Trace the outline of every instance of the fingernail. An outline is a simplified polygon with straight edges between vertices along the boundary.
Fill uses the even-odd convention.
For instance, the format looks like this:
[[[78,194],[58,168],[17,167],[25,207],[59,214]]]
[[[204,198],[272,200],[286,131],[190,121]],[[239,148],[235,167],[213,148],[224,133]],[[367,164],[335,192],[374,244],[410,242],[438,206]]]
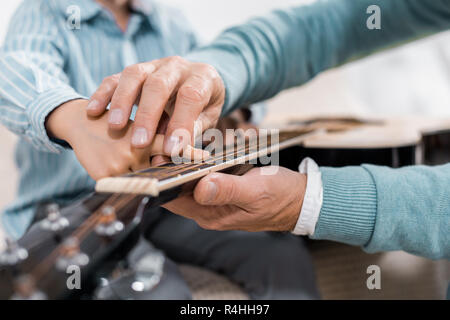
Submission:
[[[170,136],[168,140],[168,141],[164,147],[164,152],[167,154],[172,154],[175,149],[176,151],[179,147],[180,141],[179,137],[175,136]]]
[[[132,144],[136,146],[140,146],[146,144],[148,141],[148,136],[147,131],[146,129],[142,127],[139,127],[135,129],[135,130],[132,137]]]
[[[210,203],[215,199],[217,192],[217,188],[216,184],[212,182],[208,182],[206,188],[206,193],[205,197],[206,203]]]
[[[86,110],[96,110],[97,106],[98,108],[99,102],[96,100],[91,100],[88,104],[86,108]]]
[[[109,122],[111,124],[121,124],[123,120],[123,111],[120,109],[113,109],[110,111]]]

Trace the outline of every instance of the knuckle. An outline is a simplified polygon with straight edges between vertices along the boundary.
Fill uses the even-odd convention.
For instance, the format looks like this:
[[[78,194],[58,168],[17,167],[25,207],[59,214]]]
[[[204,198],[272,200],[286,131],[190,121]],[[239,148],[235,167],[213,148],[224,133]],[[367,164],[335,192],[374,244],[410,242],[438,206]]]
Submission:
[[[186,126],[187,126],[186,122],[178,119],[172,118],[174,119],[171,119],[168,126],[167,131],[172,131],[170,132],[177,130],[177,132],[180,136],[186,130],[187,130]]]
[[[130,100],[129,96],[126,91],[120,90],[116,90],[113,95],[113,97],[111,103],[111,109],[116,109],[116,108],[124,110],[128,109],[132,107],[131,105],[127,106],[128,99],[129,100]]]
[[[164,94],[162,95],[167,95],[171,92],[169,92],[170,83],[169,85],[169,80],[165,77],[161,76],[157,74],[153,74],[151,75],[150,75],[145,85],[146,88],[152,91],[154,91]]]
[[[224,188],[225,191],[223,195],[223,201],[228,202],[229,202],[238,197],[237,190],[237,189],[234,183],[229,183],[227,188]]]
[[[203,103],[205,100],[205,94],[204,90],[201,89],[190,85],[186,85],[186,86],[181,87],[178,94],[180,99],[185,102],[191,104],[196,104]]]
[[[186,62],[186,60],[180,56],[172,56],[171,58],[170,56],[170,61],[175,64],[182,65],[180,64],[185,64]]]
[[[198,70],[199,70],[201,74],[207,75],[209,77],[213,79],[217,77],[218,77],[218,73],[216,69],[211,65],[203,63],[199,63],[198,66]]]
[[[151,121],[152,117],[151,113],[143,108],[140,111],[136,116],[136,124],[139,126],[149,127],[149,122]]]
[[[116,75],[113,75],[106,77],[102,80],[101,85],[102,88],[104,89],[108,89],[113,85],[118,83],[119,79],[120,78]]]
[[[121,75],[121,73],[118,73],[114,74],[108,77],[109,79],[110,77],[110,81],[113,82],[117,82],[115,83],[119,82]]]
[[[144,66],[140,64],[134,64],[136,65],[131,65],[125,68],[123,72],[124,75],[128,77],[132,77],[143,78],[146,76],[146,72]]]

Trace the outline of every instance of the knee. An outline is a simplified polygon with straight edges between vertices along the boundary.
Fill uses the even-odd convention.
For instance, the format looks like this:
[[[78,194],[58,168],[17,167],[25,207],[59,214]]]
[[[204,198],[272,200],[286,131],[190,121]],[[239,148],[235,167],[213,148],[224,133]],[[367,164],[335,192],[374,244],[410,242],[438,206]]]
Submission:
[[[263,243],[260,241],[259,246],[249,254],[248,261],[241,267],[246,270],[251,269],[250,278],[247,272],[241,271],[247,274],[246,280],[247,284],[247,288],[252,288],[249,293],[253,298],[276,299],[316,299],[320,297],[315,280],[315,275],[312,260],[304,243],[303,239],[291,235],[283,234],[268,234]]]
[[[292,235],[284,234],[268,234],[264,242],[259,244],[250,256],[250,258],[261,259],[266,262],[274,264],[289,266],[289,264],[299,264],[303,265],[308,264],[312,264],[310,255],[304,243],[303,239]]]
[[[179,270],[177,265],[173,261],[166,259],[164,268],[164,272],[159,283],[152,293],[152,299],[161,300],[192,300],[192,294],[190,289],[183,276]]]

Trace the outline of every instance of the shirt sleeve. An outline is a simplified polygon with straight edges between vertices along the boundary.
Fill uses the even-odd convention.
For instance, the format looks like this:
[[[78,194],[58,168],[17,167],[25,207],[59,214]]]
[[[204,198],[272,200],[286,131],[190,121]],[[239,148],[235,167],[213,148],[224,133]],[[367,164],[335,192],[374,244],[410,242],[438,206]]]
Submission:
[[[377,50],[395,45],[450,28],[450,0],[423,1],[419,0],[329,0],[316,2],[310,5],[274,11],[266,16],[253,19],[245,24],[228,29],[209,45],[201,48],[186,56],[189,60],[207,63],[215,67],[221,75],[226,88],[226,101],[223,109],[225,114],[236,107],[270,98],[282,90],[305,83],[320,72],[344,63],[350,60],[362,57]],[[377,4],[381,13],[381,29],[370,30],[367,26],[368,13],[366,8]]]
[[[361,246],[368,252],[399,250],[434,259],[450,259],[450,198],[449,194],[450,186],[450,164],[432,167],[422,166],[414,166],[395,169],[380,166],[366,165],[358,167],[330,168],[325,167],[321,168],[323,187],[323,203],[315,231],[311,238],[316,239],[326,239]]]
[[[57,153],[63,148],[50,140],[46,132],[45,121],[50,112],[65,102],[83,97],[74,90],[69,84],[69,79],[64,72],[65,42],[59,33],[53,17],[44,1],[25,1],[16,12],[11,21],[4,45],[0,52],[0,120],[8,129],[27,140],[38,150]]]
[[[292,233],[295,235],[313,235],[321,209],[323,200],[323,189],[320,169],[315,161],[310,158],[306,158],[299,164],[299,172],[307,175],[307,183],[303,203],[299,217],[295,227]]]

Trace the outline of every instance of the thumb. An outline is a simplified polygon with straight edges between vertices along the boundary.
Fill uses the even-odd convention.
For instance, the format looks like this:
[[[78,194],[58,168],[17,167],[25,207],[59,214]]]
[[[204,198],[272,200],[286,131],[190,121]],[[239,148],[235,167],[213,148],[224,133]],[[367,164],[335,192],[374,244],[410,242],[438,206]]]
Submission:
[[[200,180],[194,191],[194,198],[199,204],[206,205],[216,205],[216,206],[232,204],[242,207],[254,201],[256,192],[248,188],[250,181],[246,181],[252,178],[252,177],[244,175],[245,176],[238,176],[221,173],[213,173]]]

